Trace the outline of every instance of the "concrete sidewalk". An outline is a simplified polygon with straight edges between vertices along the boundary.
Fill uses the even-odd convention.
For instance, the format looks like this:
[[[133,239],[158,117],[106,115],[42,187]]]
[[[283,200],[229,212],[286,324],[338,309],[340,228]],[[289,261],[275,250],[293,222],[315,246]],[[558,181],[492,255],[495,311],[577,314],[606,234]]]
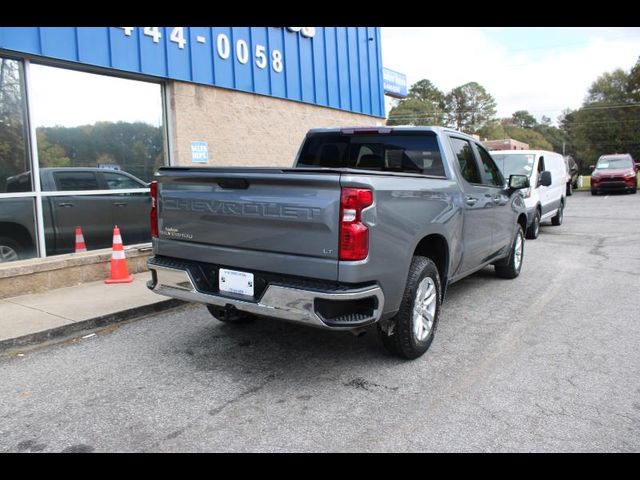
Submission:
[[[105,285],[104,280],[51,290],[44,293],[32,294],[8,298],[0,300],[0,352],[68,336],[78,332],[100,327],[167,309],[183,304],[183,302],[158,295],[148,290],[145,283],[151,278],[149,272],[133,274],[134,282],[127,284]]]

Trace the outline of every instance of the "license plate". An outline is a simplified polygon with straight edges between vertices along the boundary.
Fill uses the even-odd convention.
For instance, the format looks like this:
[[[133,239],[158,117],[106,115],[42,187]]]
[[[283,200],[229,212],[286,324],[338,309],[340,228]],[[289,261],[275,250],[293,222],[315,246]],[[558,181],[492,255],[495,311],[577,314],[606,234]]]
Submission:
[[[227,292],[250,296],[254,296],[254,275],[250,273],[224,269],[219,269],[219,290],[222,292]]]

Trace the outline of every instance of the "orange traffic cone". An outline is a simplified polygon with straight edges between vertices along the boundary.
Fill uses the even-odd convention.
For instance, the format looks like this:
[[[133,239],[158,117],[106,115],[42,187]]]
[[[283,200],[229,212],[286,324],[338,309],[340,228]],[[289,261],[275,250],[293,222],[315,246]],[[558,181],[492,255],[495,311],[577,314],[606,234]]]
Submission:
[[[113,249],[112,253],[110,277],[104,281],[106,284],[121,283],[129,283],[133,281],[133,277],[128,272],[127,264],[123,244],[118,226],[114,226],[113,239]]]
[[[75,227],[75,253],[84,252],[88,251],[87,250],[85,242],[82,231],[80,226]]]

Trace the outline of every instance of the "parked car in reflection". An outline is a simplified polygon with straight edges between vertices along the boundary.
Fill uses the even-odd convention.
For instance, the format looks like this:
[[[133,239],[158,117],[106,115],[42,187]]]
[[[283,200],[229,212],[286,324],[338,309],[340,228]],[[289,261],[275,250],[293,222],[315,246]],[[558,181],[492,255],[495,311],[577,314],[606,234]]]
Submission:
[[[70,192],[52,196],[42,196],[44,231],[47,255],[70,253],[75,250],[75,228],[80,225],[88,250],[106,248],[112,245],[114,225],[119,225],[124,244],[150,243],[149,216],[151,198],[148,191],[128,192],[119,192],[119,190],[146,189],[148,184],[127,172],[96,168],[59,167],[61,168],[40,168],[41,191],[46,192]],[[34,202],[31,197],[4,199],[0,204],[0,253],[0,262],[34,257],[36,240]],[[7,178],[6,189],[10,193],[32,191],[31,171]],[[113,190],[113,194],[83,195],[78,193],[93,190]]]
[[[591,165],[590,167],[593,171],[591,177],[591,194],[594,195],[606,191],[612,191],[629,192],[635,194],[637,190],[637,176],[639,164],[634,162],[630,154],[612,154],[600,156],[595,166]]]

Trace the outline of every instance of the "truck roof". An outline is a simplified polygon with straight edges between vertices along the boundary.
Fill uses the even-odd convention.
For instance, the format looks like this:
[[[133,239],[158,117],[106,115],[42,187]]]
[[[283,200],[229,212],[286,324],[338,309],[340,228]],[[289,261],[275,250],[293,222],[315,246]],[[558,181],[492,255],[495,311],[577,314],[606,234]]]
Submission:
[[[394,132],[422,132],[420,131],[439,133],[443,132],[454,133],[458,135],[462,135],[473,139],[472,136],[448,127],[438,126],[406,126],[403,125],[399,126],[351,126],[324,128],[314,128],[309,130],[307,134],[326,133],[344,133],[348,134],[356,132],[363,132],[380,133],[382,134]]]

